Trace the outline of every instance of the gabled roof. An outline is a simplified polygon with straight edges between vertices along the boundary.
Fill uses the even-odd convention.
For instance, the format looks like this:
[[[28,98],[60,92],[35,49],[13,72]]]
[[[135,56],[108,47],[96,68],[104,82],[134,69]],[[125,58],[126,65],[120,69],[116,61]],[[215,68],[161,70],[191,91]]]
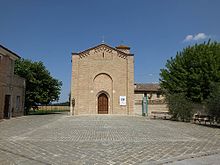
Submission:
[[[134,90],[137,92],[155,92],[160,91],[160,85],[159,84],[147,83],[145,84],[141,83],[137,83],[135,84],[134,85]]]
[[[12,51],[0,44],[0,48],[1,48],[8,52],[12,55],[16,57],[17,58],[21,58],[21,57]]]
[[[78,53],[72,52],[72,55],[79,55],[87,52],[93,49],[95,49],[99,47],[103,47],[102,46],[109,48],[107,49],[110,49],[114,50],[124,55],[129,56],[133,56],[133,54],[129,54],[119,50],[119,49],[112,47],[106,44],[102,43],[103,44],[100,44],[96,46],[90,48]]]

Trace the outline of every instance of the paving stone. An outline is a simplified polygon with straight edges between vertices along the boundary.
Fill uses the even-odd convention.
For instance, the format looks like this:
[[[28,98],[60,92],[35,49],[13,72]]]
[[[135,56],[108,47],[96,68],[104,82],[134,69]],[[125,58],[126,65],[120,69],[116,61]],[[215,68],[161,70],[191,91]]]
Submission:
[[[76,116],[70,117],[62,114],[56,115],[27,116],[4,121],[0,123],[0,161],[6,165],[13,164],[21,165],[26,164],[38,165],[39,164],[51,164],[55,165],[66,164],[98,164],[107,164],[111,165],[116,164],[162,164],[187,159],[193,157],[199,157],[205,154],[212,154],[220,153],[220,130],[217,128],[211,128],[189,123],[175,122],[164,120],[151,120],[144,117],[132,116],[106,115]]]

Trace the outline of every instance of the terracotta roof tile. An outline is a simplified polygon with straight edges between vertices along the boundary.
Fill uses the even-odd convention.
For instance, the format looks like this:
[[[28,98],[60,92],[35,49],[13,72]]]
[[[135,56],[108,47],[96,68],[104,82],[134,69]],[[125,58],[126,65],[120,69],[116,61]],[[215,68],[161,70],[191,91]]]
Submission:
[[[125,45],[120,45],[115,48],[117,49],[126,49],[130,50],[130,47],[129,47]]]
[[[134,90],[137,91],[147,91],[145,92],[149,91],[147,92],[153,92],[154,91],[155,92],[160,90],[160,85],[159,84],[147,83],[146,84],[140,83],[136,83],[134,86]]]

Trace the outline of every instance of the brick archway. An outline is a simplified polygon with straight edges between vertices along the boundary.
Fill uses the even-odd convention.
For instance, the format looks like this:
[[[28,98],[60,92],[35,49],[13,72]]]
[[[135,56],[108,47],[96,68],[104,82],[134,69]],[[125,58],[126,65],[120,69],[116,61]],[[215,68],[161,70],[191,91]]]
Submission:
[[[98,97],[98,114],[108,114],[108,98],[106,94],[105,93],[101,93]]]

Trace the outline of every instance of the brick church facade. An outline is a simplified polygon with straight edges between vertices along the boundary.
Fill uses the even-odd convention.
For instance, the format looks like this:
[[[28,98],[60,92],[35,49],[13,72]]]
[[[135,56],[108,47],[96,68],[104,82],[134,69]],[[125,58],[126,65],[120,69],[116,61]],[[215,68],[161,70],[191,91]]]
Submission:
[[[90,114],[126,114],[128,115],[133,114],[134,110],[134,56],[130,52],[130,48],[122,45],[115,48],[105,44],[101,44],[86,50],[79,53],[72,53],[72,69],[71,92],[71,115]]]
[[[130,53],[130,48],[126,46],[122,45],[115,47],[115,48],[105,44],[101,44],[78,53],[72,53],[72,69],[71,92],[71,102],[70,113],[71,115],[94,114],[115,114],[138,115],[143,115],[143,113],[150,116],[154,113],[167,113],[168,109],[164,97],[161,92],[159,84],[154,84],[150,83],[146,84],[134,83],[134,55]]]

